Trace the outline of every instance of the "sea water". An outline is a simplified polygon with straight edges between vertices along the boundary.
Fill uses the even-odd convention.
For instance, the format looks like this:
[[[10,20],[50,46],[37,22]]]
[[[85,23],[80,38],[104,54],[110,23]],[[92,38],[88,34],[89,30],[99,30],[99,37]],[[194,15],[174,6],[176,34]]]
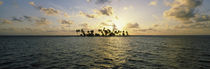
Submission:
[[[119,37],[34,37],[36,36],[30,37],[26,37],[14,36],[12,37],[0,37],[0,69],[210,69],[210,36],[141,36]]]

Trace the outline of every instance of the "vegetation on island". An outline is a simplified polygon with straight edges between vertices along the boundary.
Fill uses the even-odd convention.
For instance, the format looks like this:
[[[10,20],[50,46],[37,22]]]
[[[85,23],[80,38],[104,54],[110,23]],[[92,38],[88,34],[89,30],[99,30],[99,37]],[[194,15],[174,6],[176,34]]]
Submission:
[[[82,29],[77,29],[76,32],[81,34],[79,35],[82,36],[128,36],[128,34],[129,36],[128,31],[124,31],[116,30],[110,31],[112,30],[104,28],[102,29],[98,29],[98,32],[100,33],[95,33],[94,30],[91,30],[85,31]]]

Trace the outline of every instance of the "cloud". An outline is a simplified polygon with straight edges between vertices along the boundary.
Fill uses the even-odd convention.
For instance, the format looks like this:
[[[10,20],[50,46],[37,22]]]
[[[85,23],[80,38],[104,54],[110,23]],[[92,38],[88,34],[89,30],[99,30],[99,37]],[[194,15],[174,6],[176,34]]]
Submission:
[[[59,15],[69,18],[71,16],[69,14],[63,11],[52,8],[43,8],[42,6],[38,6],[33,2],[29,2],[29,4],[37,9],[38,9],[45,14],[49,16],[54,16]]]
[[[12,21],[7,19],[0,19],[0,24],[12,24]]]
[[[151,6],[156,6],[157,4],[157,0],[153,0],[155,1],[152,1],[148,4]]]
[[[154,32],[158,30],[151,28],[147,28],[149,29],[140,29],[135,31],[139,31],[144,32],[153,31]]]
[[[113,8],[109,6],[106,6],[101,9],[96,9],[94,10],[95,14],[88,14],[81,11],[80,10],[80,15],[90,18],[96,18],[102,16],[114,16]],[[115,18],[118,19],[117,15]]]
[[[23,22],[23,18],[22,17],[16,18],[18,17],[12,17],[12,21]]]
[[[0,1],[0,5],[4,4],[2,3],[4,2]]]
[[[44,17],[40,17],[42,18],[35,20],[35,24],[39,26],[42,26],[51,24],[51,22],[45,18]]]
[[[210,15],[202,15],[196,14],[192,19],[191,17],[191,21],[195,23],[203,22],[210,21]]]
[[[70,18],[70,15],[67,13],[62,14],[65,16],[63,17]]]
[[[74,22],[70,20],[60,20],[60,24],[61,22],[60,26],[64,28],[66,28],[66,27],[70,28],[73,23],[74,25]]]
[[[160,25],[159,24],[155,24],[151,26],[148,28],[141,28],[139,24],[136,22],[134,23],[129,23],[124,27],[128,30],[131,30],[137,32],[135,31],[142,32],[155,32],[159,31],[158,28]]]
[[[157,24],[154,24],[153,27],[159,27],[161,25]]]
[[[139,28],[139,24],[137,22],[135,23],[128,23],[126,26],[126,28]]]
[[[96,18],[97,16],[98,15],[92,14],[88,14],[81,11],[80,10],[80,15],[90,18]]]
[[[69,20],[61,20],[60,23],[63,24],[67,24],[68,25],[73,24],[73,21]]]
[[[16,22],[21,23],[26,22],[33,23],[38,26],[48,25],[52,23],[52,22],[47,19],[48,18],[42,17],[37,17],[27,16],[24,16],[20,17],[12,17],[12,19],[11,20],[5,19],[0,19],[0,22],[4,24],[10,24]]]
[[[47,15],[58,15],[62,12],[59,10],[57,10],[53,8],[44,8],[41,6],[34,5],[36,4],[33,2],[29,2],[29,4],[36,8],[37,9],[38,9]]]
[[[208,23],[194,23],[190,24],[180,24],[175,26],[174,28],[177,29],[210,29],[210,24]]]
[[[85,0],[88,2],[95,2],[95,4],[100,4],[111,3],[111,0]]]
[[[209,14],[196,12],[197,11],[199,11],[199,9],[195,9],[202,5],[203,0],[174,0],[173,2],[169,4],[168,2],[168,4],[172,7],[168,10],[164,12],[164,16],[170,18],[174,19],[175,20],[180,21],[182,24],[177,25],[173,28],[178,29],[210,29],[210,16]]]
[[[97,1],[94,3],[99,4],[111,3],[111,0],[95,0]]]
[[[202,4],[203,0],[174,0],[174,2],[170,4],[171,8],[168,10],[164,12],[164,16],[167,17],[178,20],[184,22],[190,22],[190,19],[195,17],[195,16],[197,13],[195,11],[196,8]]]
[[[45,13],[45,14],[50,15],[57,15],[61,12],[60,11],[53,8],[41,8],[39,9]]]
[[[24,27],[12,27],[0,28],[0,34],[3,35],[8,35],[9,33],[9,35],[13,34],[17,34],[21,35],[26,34],[46,34],[46,29],[42,28],[32,27],[26,27],[22,26]],[[50,29],[51,29],[51,28],[50,27]],[[48,32],[48,34],[49,34],[49,33]]]
[[[99,10],[95,10],[96,13],[100,15],[112,16],[114,13],[113,12],[113,8],[110,6],[107,6],[103,7],[103,8]]]
[[[23,16],[24,19],[31,22],[32,20],[33,22],[33,17],[29,16]]]

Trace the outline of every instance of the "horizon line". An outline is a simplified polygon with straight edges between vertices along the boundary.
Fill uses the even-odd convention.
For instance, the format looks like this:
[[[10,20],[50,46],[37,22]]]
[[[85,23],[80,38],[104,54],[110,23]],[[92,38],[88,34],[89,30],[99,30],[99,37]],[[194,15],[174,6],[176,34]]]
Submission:
[[[59,36],[63,37],[61,36],[66,37],[82,37],[84,36],[76,35],[0,35],[0,37],[8,37],[12,36],[10,37],[15,36],[24,36],[22,37],[26,36],[30,37],[31,36],[35,36],[33,37],[39,36],[48,37],[46,36],[53,37],[59,37]],[[210,35],[129,35],[127,36],[110,36],[113,37],[123,37],[136,36],[210,36]],[[105,36],[92,36],[95,37],[107,37]],[[87,37],[88,37],[88,36],[87,35]]]

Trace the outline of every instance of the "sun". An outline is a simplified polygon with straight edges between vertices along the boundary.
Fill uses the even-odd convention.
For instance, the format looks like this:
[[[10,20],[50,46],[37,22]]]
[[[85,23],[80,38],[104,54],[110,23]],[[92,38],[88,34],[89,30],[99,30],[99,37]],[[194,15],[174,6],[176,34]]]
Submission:
[[[124,26],[125,26],[124,22],[118,19],[114,19],[113,22],[116,26],[117,29],[119,30],[123,30]]]

